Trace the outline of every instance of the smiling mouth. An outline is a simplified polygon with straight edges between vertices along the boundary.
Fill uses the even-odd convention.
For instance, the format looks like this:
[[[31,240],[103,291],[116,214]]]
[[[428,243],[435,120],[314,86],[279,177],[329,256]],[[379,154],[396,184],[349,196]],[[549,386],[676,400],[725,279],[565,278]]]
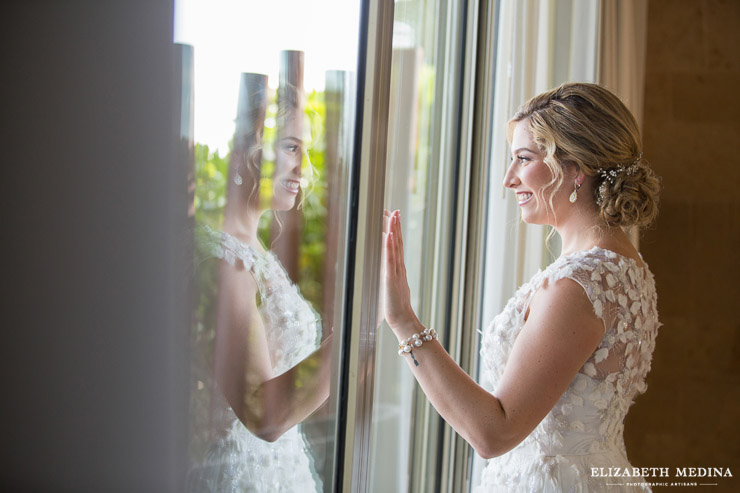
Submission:
[[[283,180],[281,183],[285,189],[289,191],[290,193],[297,194],[299,190],[300,186],[300,182],[295,180]]]
[[[519,192],[515,195],[517,195],[518,205],[522,205],[526,203],[533,197],[533,193],[529,192]]]

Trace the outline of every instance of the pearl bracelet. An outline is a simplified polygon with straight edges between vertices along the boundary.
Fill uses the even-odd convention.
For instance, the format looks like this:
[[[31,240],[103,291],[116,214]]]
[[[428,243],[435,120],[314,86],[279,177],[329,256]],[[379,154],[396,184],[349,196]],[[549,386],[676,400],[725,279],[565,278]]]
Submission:
[[[410,337],[401,341],[399,344],[398,354],[401,356],[408,353],[413,359],[415,366],[419,366],[415,358],[412,351],[416,347],[421,347],[424,342],[428,342],[438,338],[436,330],[432,328],[425,328],[422,332],[414,334]]]

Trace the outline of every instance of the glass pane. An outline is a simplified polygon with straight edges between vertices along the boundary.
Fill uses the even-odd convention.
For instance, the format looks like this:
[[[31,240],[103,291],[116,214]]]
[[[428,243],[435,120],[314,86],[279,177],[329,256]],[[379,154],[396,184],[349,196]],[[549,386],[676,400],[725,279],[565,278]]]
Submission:
[[[450,199],[454,180],[449,179],[454,168],[457,109],[455,96],[461,75],[451,75],[458,56],[454,51],[458,45],[453,28],[456,19],[448,19],[458,2],[439,0],[400,0],[395,2],[386,184],[386,208],[401,210],[406,265],[413,306],[421,321],[428,326],[438,321],[436,300],[445,295],[444,280],[444,252],[451,243],[450,235],[446,234],[452,209]],[[397,353],[398,344],[395,336],[384,323],[377,334],[372,442],[370,464],[370,491],[434,491],[434,477],[420,470],[435,454],[438,426],[425,398],[420,398],[413,376]],[[435,327],[444,339],[445,327]]]
[[[191,143],[194,241],[194,277],[191,340],[190,413],[188,491],[333,491],[336,432],[336,389],[344,272],[349,167],[354,132],[355,84],[359,31],[359,1],[336,0],[255,2],[179,0],[175,2],[175,42],[182,44],[183,108],[192,103],[192,113],[183,109],[182,138]]]

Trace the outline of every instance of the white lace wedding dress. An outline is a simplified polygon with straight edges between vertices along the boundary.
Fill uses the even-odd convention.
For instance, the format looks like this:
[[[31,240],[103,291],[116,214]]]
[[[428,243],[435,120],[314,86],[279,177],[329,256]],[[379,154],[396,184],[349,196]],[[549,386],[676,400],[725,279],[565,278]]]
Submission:
[[[482,385],[494,394],[515,340],[523,326],[524,318],[533,295],[544,283],[569,278],[579,283],[591,301],[595,314],[604,321],[605,333],[601,343],[553,408],[526,439],[508,453],[488,461],[477,492],[558,492],[642,491],[649,490],[642,477],[609,476],[609,468],[631,468],[626,455],[623,434],[625,416],[636,395],[646,390],[645,378],[649,370],[659,324],[656,303],[657,299],[653,277],[645,264],[642,268],[632,259],[596,247],[590,250],[561,257],[522,286],[483,333],[481,354],[483,363]]]
[[[212,437],[202,462],[190,469],[187,490],[193,493],[257,492],[262,493],[283,492],[314,493],[321,490],[321,482],[313,471],[311,458],[298,425],[290,429],[274,442],[264,441],[252,434],[238,419],[222,394],[216,390],[212,407]],[[259,292],[259,311],[263,321],[270,353],[274,376],[280,375],[307,357],[319,347],[321,335],[320,318],[291,282],[276,256],[271,251],[263,254],[226,233],[204,228],[198,230],[200,249],[213,256],[234,264],[240,263],[254,276]]]

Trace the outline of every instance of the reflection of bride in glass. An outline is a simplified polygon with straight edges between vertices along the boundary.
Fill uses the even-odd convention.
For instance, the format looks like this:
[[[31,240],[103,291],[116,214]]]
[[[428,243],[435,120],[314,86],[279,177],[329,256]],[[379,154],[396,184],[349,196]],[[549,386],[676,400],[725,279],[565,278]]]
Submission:
[[[303,151],[303,95],[301,89],[289,84],[282,84],[278,98],[277,132],[273,172],[262,168],[262,136],[267,104],[267,77],[256,74],[243,74],[224,211],[223,231],[219,232],[206,227],[198,231],[199,253],[218,258],[217,297],[214,301],[215,337],[213,344],[213,368],[216,387],[211,404],[210,435],[203,462],[191,470],[187,487],[193,492],[254,491],[319,491],[321,483],[314,473],[304,438],[297,425],[317,409],[328,398],[331,336],[319,345],[322,334],[320,318],[291,282],[276,255],[264,249],[258,237],[259,218],[268,208],[278,213],[295,207],[300,188]]]

